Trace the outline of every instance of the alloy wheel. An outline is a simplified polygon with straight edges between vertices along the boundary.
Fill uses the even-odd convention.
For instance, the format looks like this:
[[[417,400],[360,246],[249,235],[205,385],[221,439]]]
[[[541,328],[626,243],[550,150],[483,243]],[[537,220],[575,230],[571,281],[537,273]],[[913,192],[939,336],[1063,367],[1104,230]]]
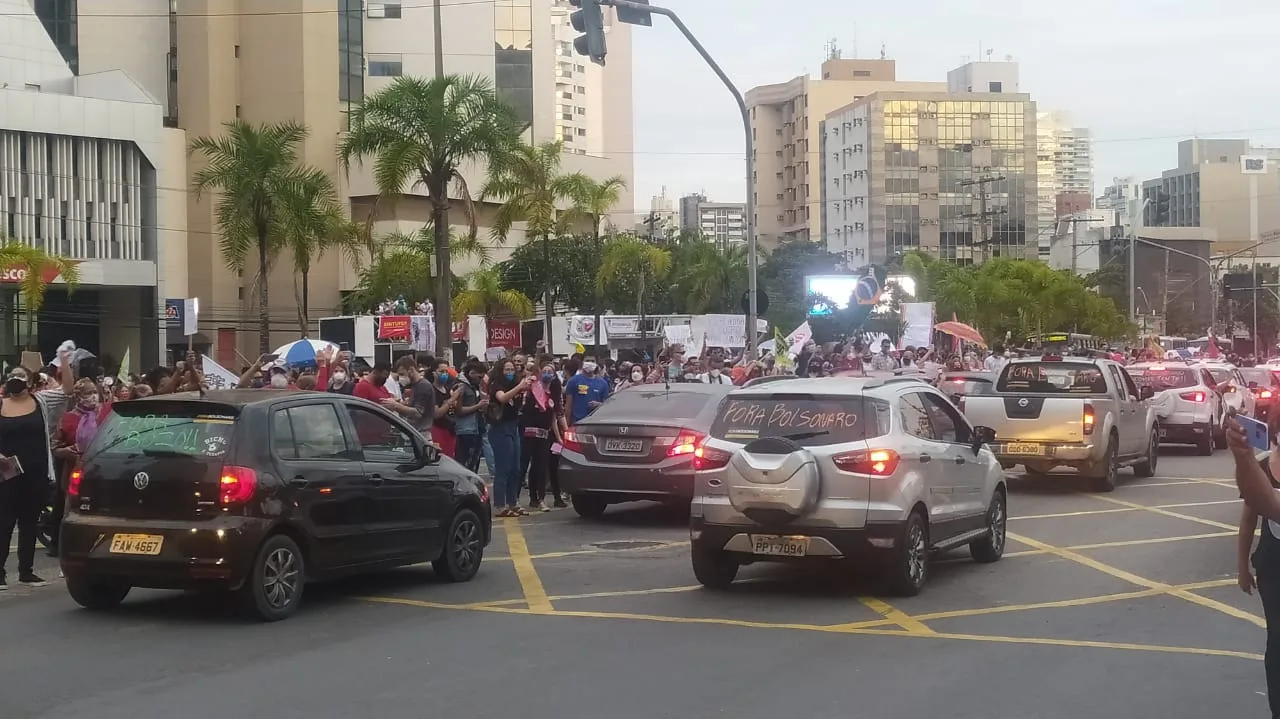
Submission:
[[[299,583],[299,574],[296,557],[292,551],[283,547],[274,550],[268,557],[264,565],[262,585],[264,598],[273,609],[279,610],[288,607],[296,597]]]
[[[991,547],[997,555],[1003,551],[1006,540],[1005,502],[999,493],[994,500],[990,512],[989,518],[991,538]]]
[[[475,564],[479,556],[481,542],[479,528],[475,522],[469,519],[462,519],[455,528],[452,539],[452,544],[455,562],[458,569],[464,572],[469,571]]]
[[[923,580],[927,555],[927,549],[923,527],[918,523],[913,523],[908,539],[908,573],[913,583],[919,585]]]

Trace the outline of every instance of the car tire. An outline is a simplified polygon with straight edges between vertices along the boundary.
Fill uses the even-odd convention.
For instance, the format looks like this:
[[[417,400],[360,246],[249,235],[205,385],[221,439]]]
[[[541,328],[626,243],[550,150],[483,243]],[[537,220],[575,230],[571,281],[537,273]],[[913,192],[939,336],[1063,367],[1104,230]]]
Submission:
[[[691,556],[693,572],[698,582],[705,588],[715,590],[723,590],[728,588],[735,580],[741,564],[729,553],[720,548],[709,546],[704,543],[695,541],[691,546]]]
[[[1117,485],[1118,465],[1118,451],[1116,438],[1113,434],[1109,439],[1105,455],[1096,470],[1099,473],[1092,475],[1092,483],[1094,491],[1102,493],[1108,493],[1114,491]]]
[[[89,580],[69,573],[65,578],[66,586],[69,594],[74,601],[82,607],[89,610],[100,611],[110,610],[118,606],[130,592],[131,588],[128,584],[122,584]]]
[[[238,598],[244,611],[250,616],[269,622],[280,621],[293,615],[299,607],[305,587],[305,561],[301,550],[293,539],[283,534],[276,534],[267,538],[256,555],[248,577],[238,592]]]
[[[574,494],[571,498],[573,508],[578,515],[583,518],[595,518],[603,515],[608,505],[606,501],[598,497],[585,494]]]
[[[1223,424],[1211,430],[1212,446],[1209,453],[1201,453],[1206,456],[1212,453],[1212,449],[1225,449],[1228,447],[1225,427]]]
[[[896,596],[916,596],[921,592],[928,579],[930,567],[928,528],[923,514],[918,510],[912,512],[904,523],[894,549],[891,554],[887,571],[887,579],[889,591]]]
[[[467,582],[474,578],[478,572],[483,558],[484,546],[484,531],[478,515],[470,508],[461,508],[454,515],[449,526],[441,556],[431,563],[436,574],[450,582],[456,583]]]
[[[1002,558],[1007,542],[1007,497],[1003,488],[997,488],[992,498],[986,517],[988,534],[983,537],[970,543],[969,548],[972,559],[976,562],[983,563],[994,563]]]
[[[1158,452],[1159,440],[1158,429],[1153,426],[1146,458],[1133,466],[1135,477],[1148,478],[1155,476],[1158,460]]]

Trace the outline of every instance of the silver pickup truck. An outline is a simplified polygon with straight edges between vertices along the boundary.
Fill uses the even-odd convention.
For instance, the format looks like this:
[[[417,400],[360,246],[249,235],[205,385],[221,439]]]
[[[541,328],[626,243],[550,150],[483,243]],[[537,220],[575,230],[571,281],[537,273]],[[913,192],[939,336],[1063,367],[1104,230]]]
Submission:
[[[1148,401],[1153,391],[1148,387],[1138,388],[1121,364],[1108,360],[1048,357],[1015,360],[1004,367],[997,380],[992,394],[967,397],[964,412],[971,424],[992,427],[997,437],[991,448],[1006,469],[1021,463],[1032,476],[1044,475],[1057,466],[1068,466],[1093,479],[1096,491],[1114,491],[1119,466],[1132,466],[1138,477],[1149,477],[1155,473],[1159,438],[1156,414]]]

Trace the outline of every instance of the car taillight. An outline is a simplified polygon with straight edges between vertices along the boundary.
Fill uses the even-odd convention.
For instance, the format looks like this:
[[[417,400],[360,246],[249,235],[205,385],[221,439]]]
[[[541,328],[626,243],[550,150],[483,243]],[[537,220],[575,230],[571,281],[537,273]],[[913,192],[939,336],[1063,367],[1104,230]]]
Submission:
[[[1271,398],[1273,395],[1270,390],[1261,390],[1258,396],[1264,399]]]
[[[703,445],[698,445],[693,452],[694,458],[693,462],[695,471],[720,469],[727,465],[730,460],[732,455],[728,452],[721,450],[707,447]]]
[[[229,465],[223,467],[219,481],[220,501],[222,505],[230,505],[246,502],[251,499],[257,489],[257,479],[256,472],[250,468]]]
[[[1195,391],[1191,392],[1186,392],[1179,395],[1181,399],[1196,403],[1203,403],[1207,401],[1207,396],[1205,392],[1201,391]]]
[[[1082,431],[1084,435],[1091,435],[1094,430],[1096,419],[1094,407],[1089,403],[1085,402],[1083,410],[1082,425]]]
[[[668,450],[667,457],[674,457],[689,454],[694,454],[698,446],[705,436],[700,433],[686,430],[681,432],[675,439],[673,443]]]
[[[864,474],[883,477],[892,475],[898,467],[901,458],[897,452],[887,449],[876,449],[865,451],[855,451],[834,456],[833,461],[839,470],[860,474]]]
[[[71,497],[79,497],[83,472],[81,466],[76,466],[71,473],[69,479],[67,493]]]
[[[581,453],[584,449],[584,445],[591,444],[595,444],[595,436],[579,432],[571,429],[565,431],[562,444],[565,448],[575,452]]]

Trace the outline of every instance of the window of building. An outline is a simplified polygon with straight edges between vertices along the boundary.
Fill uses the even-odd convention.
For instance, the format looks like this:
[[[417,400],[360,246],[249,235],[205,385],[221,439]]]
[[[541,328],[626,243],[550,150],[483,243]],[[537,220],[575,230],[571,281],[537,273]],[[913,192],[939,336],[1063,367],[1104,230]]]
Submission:
[[[1002,93],[1002,82],[997,81],[989,82],[989,92],[994,93]]]
[[[370,18],[393,19],[398,19],[402,17],[402,4],[399,2],[368,2],[367,15]]]
[[[368,61],[368,75],[371,77],[400,77],[403,73],[403,62],[402,55],[370,55]]]
[[[533,64],[531,0],[495,0],[495,86],[498,98],[512,108],[519,119],[528,126],[533,124]]]
[[[78,15],[77,0],[35,0],[32,6],[50,38],[73,73],[78,74],[78,34],[77,19]]]
[[[364,60],[363,31],[364,15],[363,0],[337,0],[338,9],[339,73],[339,98],[341,102],[356,103],[363,100],[364,82]]]
[[[856,77],[870,77],[872,73],[868,70],[854,70],[853,75]]]

